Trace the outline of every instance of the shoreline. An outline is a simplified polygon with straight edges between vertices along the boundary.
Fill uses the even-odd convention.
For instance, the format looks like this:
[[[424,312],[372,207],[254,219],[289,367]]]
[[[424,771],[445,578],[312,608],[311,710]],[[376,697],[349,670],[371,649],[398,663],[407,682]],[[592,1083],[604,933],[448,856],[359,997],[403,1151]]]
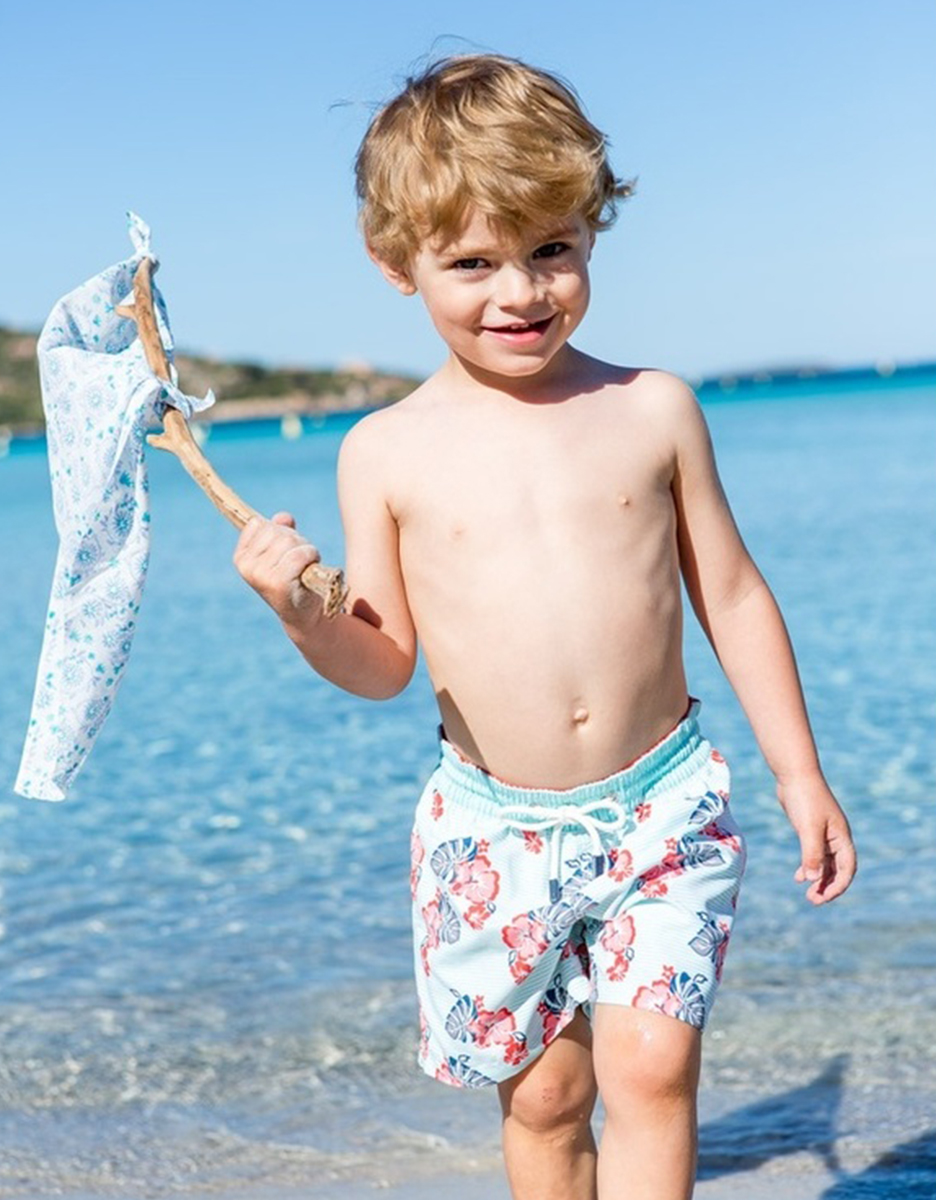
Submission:
[[[274,1133],[267,1111],[235,1123],[227,1113],[169,1106],[169,1112],[114,1113],[113,1125],[102,1112],[45,1111],[2,1122],[4,1153],[0,1155],[0,1198],[11,1200],[140,1200],[148,1196],[225,1200],[357,1200],[434,1200],[445,1194],[461,1200],[510,1200],[499,1144],[499,1113],[493,1096],[443,1092],[441,1107],[428,1093],[403,1106],[394,1140],[380,1139],[387,1126],[378,1107],[343,1149],[327,1149],[317,1128],[289,1113]],[[700,1155],[695,1200],[844,1200],[866,1194],[885,1200],[930,1200],[936,1172],[936,1140],[931,1092],[913,1097],[895,1083],[864,1084],[826,1075],[794,1091],[726,1087],[703,1083],[700,1093]],[[594,1125],[600,1136],[600,1104]]]
[[[218,401],[210,408],[194,415],[188,424],[206,434],[216,428],[225,429],[244,428],[251,425],[269,426],[277,423],[310,421],[316,427],[338,418],[359,418],[387,404],[377,404],[334,406],[319,406],[305,403],[285,402],[280,398],[266,400]],[[45,444],[45,425],[16,426],[0,424],[0,457],[15,446],[29,446]]]

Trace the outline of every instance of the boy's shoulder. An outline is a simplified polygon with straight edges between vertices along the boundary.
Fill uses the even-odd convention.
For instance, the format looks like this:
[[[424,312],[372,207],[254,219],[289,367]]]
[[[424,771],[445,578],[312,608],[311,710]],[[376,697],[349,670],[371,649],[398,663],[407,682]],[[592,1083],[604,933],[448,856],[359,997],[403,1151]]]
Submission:
[[[373,486],[378,486],[378,481],[386,482],[394,472],[394,466],[403,467],[403,462],[421,425],[417,419],[424,405],[424,398],[431,380],[427,380],[404,398],[369,412],[357,419],[343,437],[338,458],[339,478],[353,475],[357,479],[368,478]]]
[[[664,369],[647,367],[631,368],[610,368],[610,370],[618,372],[621,378],[619,383],[612,382],[610,386],[624,387],[629,400],[638,405],[651,407],[662,416],[677,415],[698,403],[690,385],[679,376]]]
[[[435,416],[444,424],[451,414],[450,394],[444,384],[444,372],[438,371],[401,399],[367,413],[354,423],[344,437],[341,451],[342,457],[366,458],[377,454],[384,460],[393,453],[401,453],[415,441],[421,441],[433,428]]]
[[[646,430],[652,430],[663,436],[671,435],[675,439],[687,423],[696,424],[702,419],[699,403],[691,386],[678,375],[663,369],[648,367],[625,367],[594,361],[595,371],[591,386],[583,386],[581,395],[597,395],[607,401],[605,411],[611,414],[612,421],[619,420],[623,429],[637,422]]]
[[[422,406],[420,399],[425,393],[432,380],[428,380],[406,396],[401,399],[366,413],[357,420],[345,434],[342,443],[342,453],[363,454],[381,447],[385,453],[389,445],[405,434],[406,426],[411,423],[410,418],[415,415]]]

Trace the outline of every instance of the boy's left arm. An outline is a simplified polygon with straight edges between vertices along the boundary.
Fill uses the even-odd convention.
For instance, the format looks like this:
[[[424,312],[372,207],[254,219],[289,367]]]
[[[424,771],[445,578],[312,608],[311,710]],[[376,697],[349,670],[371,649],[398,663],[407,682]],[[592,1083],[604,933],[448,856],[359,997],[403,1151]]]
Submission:
[[[697,401],[687,387],[679,384],[670,413],[676,453],[673,492],[677,509],[680,562],[685,584],[695,612],[749,720],[766,761],[776,777],[778,798],[800,841],[801,860],[794,879],[810,884],[805,895],[814,905],[835,899],[848,887],[856,871],[856,857],[848,820],[823,778],[791,643],[778,605],[742,541],[718,477],[710,436]]]

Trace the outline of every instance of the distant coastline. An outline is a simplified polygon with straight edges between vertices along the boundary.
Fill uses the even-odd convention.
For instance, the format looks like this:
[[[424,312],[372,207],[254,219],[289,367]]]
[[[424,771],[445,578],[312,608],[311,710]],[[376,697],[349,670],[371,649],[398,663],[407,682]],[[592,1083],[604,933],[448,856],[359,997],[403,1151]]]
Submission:
[[[351,363],[335,369],[296,367],[267,367],[253,363],[239,363],[180,353],[175,357],[181,384],[188,393],[201,394],[211,388],[219,399],[196,420],[209,426],[262,421],[293,421],[372,409],[395,402],[419,384],[419,377],[380,371],[364,363]],[[689,379],[703,403],[727,399],[757,398],[769,391],[772,396],[798,394],[820,381],[824,391],[868,387],[888,381],[900,384],[936,384],[936,361],[908,363],[883,362],[871,365],[835,367],[820,364],[758,369]],[[0,327],[0,446],[14,438],[34,438],[43,435],[44,425],[36,355],[37,333]]]
[[[777,396],[800,392],[820,381],[825,392],[839,387],[843,390],[871,386],[885,382],[899,383],[936,384],[936,360],[912,363],[880,362],[875,364],[846,367],[811,366],[789,367],[722,374],[689,381],[702,401],[724,398],[741,398],[746,395],[759,396],[768,390]]]
[[[359,361],[334,368],[319,368],[284,366],[270,367],[248,362],[233,362],[180,352],[174,356],[181,386],[187,393],[201,395],[212,389],[218,400],[200,419],[211,424],[321,415],[380,407],[401,398],[418,385],[418,377],[379,370]],[[42,435],[44,424],[36,353],[37,333],[0,327],[0,433],[7,438]]]

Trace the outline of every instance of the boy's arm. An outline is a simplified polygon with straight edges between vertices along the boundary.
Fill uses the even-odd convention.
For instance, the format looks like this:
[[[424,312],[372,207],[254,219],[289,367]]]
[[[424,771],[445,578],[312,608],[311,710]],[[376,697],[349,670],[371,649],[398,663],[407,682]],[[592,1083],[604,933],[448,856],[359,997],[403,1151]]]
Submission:
[[[682,572],[693,608],[748,718],[767,763],[777,779],[778,798],[801,842],[801,862],[794,878],[809,883],[807,898],[817,905],[836,898],[849,886],[857,865],[848,822],[823,777],[808,718],[792,646],[777,603],[745,547],[732,516],[717,473],[711,442],[701,410],[689,389],[679,384],[672,411],[674,440],[677,448],[673,490],[678,516],[678,538]]]
[[[253,519],[243,530],[233,559],[241,575],[277,613],[287,634],[317,673],[349,692],[374,699],[388,698],[403,690],[413,673],[417,652],[415,631],[406,600],[398,553],[398,530],[384,495],[382,457],[366,418],[348,432],[339,454],[338,477],[339,495],[346,542],[346,571],[350,588],[346,611],[330,620],[324,617],[321,600],[298,583],[304,568],[319,557],[317,550],[295,530],[289,514],[278,514],[271,520]]]

